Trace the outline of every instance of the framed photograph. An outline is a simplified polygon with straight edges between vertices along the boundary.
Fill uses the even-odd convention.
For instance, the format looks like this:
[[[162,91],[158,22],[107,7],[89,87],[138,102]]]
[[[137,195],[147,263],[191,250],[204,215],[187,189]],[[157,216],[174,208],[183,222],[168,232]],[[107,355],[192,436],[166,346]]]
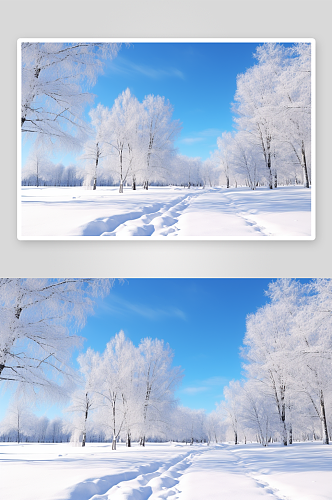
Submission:
[[[143,39],[18,39],[18,218],[17,235],[19,240],[163,240],[315,240],[315,39]]]
[[[332,279],[280,278],[181,279],[153,278],[129,279],[122,283],[106,278],[0,278],[1,351],[0,379],[3,386],[0,411],[0,464],[4,471],[0,484],[1,498],[27,500],[138,500],[302,499],[326,500],[331,498],[332,363]]]

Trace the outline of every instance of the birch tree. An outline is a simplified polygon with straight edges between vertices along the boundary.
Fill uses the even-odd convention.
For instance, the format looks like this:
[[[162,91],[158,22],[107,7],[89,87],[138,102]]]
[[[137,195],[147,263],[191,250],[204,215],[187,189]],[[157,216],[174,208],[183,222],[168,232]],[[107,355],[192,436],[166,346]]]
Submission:
[[[167,170],[167,163],[174,152],[174,142],[181,129],[180,121],[176,120],[172,120],[173,109],[169,101],[160,96],[148,95],[143,101],[142,106],[144,110],[144,145],[145,167],[143,188],[148,189],[150,180],[154,180],[155,175],[162,175],[163,171]]]
[[[299,294],[297,284],[289,280],[279,280],[275,286],[270,287],[270,292],[274,290],[271,303],[259,309],[256,314],[247,316],[247,328],[244,343],[246,347],[242,350],[243,355],[249,362],[245,367],[249,377],[260,381],[264,392],[273,400],[279,416],[282,439],[283,444],[287,446],[287,400],[291,397],[292,381],[290,370],[293,357],[292,349],[294,349],[292,333]]]
[[[73,148],[79,147],[87,136],[88,129],[82,117],[86,104],[92,103],[92,95],[88,92],[89,88],[95,84],[97,76],[102,72],[104,59],[114,59],[120,48],[120,44],[87,42],[57,43],[37,43],[28,41],[21,43],[22,83],[21,102],[21,127],[22,133],[47,143],[49,147],[57,142],[58,146]]]
[[[72,412],[74,415],[74,428],[82,437],[82,447],[84,447],[86,443],[88,424],[88,418],[92,411],[98,407],[98,399],[97,395],[98,385],[98,369],[101,363],[101,360],[99,354],[94,352],[90,347],[85,353],[80,355],[78,358],[80,377],[79,386],[71,396],[72,404],[67,409],[68,412]]]
[[[86,279],[81,278],[47,279],[37,279],[1,278],[0,285],[1,322],[0,327],[0,380],[9,383],[24,384],[24,386],[59,393],[65,391],[64,380],[72,380],[71,371],[67,365],[71,352],[80,342],[80,338],[73,333],[84,325],[87,315],[92,313],[94,297],[106,295],[112,284],[112,280]]]
[[[134,348],[131,342],[125,338],[124,332],[120,331],[107,345],[105,351],[102,356],[98,369],[99,377],[97,393],[99,396],[99,416],[107,436],[112,436],[112,450],[116,450],[116,444],[121,432],[124,428],[127,414],[128,407],[126,403],[130,392],[131,371],[131,367],[134,360],[133,352]]]
[[[174,390],[183,378],[179,367],[172,367],[173,354],[168,344],[165,345],[162,340],[146,338],[141,341],[139,348],[141,355],[141,364],[139,377],[141,382],[140,402],[141,410],[141,426],[140,445],[145,446],[146,434],[149,426],[156,420],[162,421],[167,412],[168,406],[174,404]]]

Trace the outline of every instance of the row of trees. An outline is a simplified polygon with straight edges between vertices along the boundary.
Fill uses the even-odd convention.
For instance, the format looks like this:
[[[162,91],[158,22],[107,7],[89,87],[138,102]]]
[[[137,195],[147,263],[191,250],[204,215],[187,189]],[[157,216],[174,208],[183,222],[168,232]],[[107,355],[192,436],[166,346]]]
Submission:
[[[311,43],[297,43],[289,47],[274,43],[264,43],[257,48],[254,57],[258,60],[255,65],[237,77],[237,87],[233,109],[237,131],[235,133],[225,132],[218,140],[218,149],[214,153],[213,158],[219,161],[228,188],[231,182],[244,182],[252,189],[265,183],[270,189],[276,188],[278,184],[302,184],[309,189],[311,178]]]
[[[284,445],[292,444],[293,440],[322,439],[324,444],[329,444],[332,434],[332,390],[331,386],[332,368],[332,283],[330,279],[319,279],[305,285],[295,280],[283,279],[270,284],[268,294],[270,302],[247,318],[247,327],[242,354],[246,361],[244,365],[246,376],[244,381],[232,381],[225,390],[225,400],[218,406],[218,412],[229,426],[235,441],[249,439],[258,441],[265,445],[274,440],[281,441]]]
[[[89,158],[84,162],[65,166],[60,163],[55,165],[41,149],[35,150],[30,153],[22,173],[22,186],[29,186],[86,186],[92,188],[96,186],[120,186],[120,176],[117,171],[118,165],[114,156],[105,157],[103,161],[98,160],[98,165],[96,170],[96,158]],[[199,158],[193,158],[176,154],[170,154],[167,164],[167,168],[150,168],[148,176],[142,161],[141,168],[136,163],[135,175],[133,169],[126,170],[122,185],[136,188],[140,184],[146,187],[150,185],[174,185],[187,187],[194,186],[206,186],[211,187],[219,184],[220,170],[218,166],[210,160],[203,161]],[[148,181],[144,184],[144,177]],[[123,158],[125,164],[127,157]]]
[[[225,398],[211,414],[179,407],[174,397],[174,391],[182,377],[180,369],[172,367],[172,350],[160,340],[143,339],[137,348],[121,332],[111,339],[102,354],[89,350],[78,357],[80,376],[69,365],[70,354],[80,339],[72,332],[84,324],[87,315],[93,311],[94,298],[108,293],[113,282],[107,279],[2,279],[0,281],[0,380],[5,384],[13,384],[17,387],[16,396],[0,429],[3,439],[38,439],[43,428],[44,435],[37,440],[50,440],[47,422],[31,415],[27,409],[27,401],[31,404],[40,397],[64,401],[71,394],[68,422],[57,421],[57,427],[49,427],[58,441],[72,436],[74,440],[111,440],[114,449],[118,440],[125,440],[129,447],[133,438],[144,445],[146,439],[190,441],[223,441],[233,435],[234,441],[257,441],[265,445],[272,441],[281,441],[285,446],[296,440],[322,439],[323,443],[328,444],[332,434],[332,392],[330,383],[332,374],[332,279],[315,279],[305,285],[294,279],[280,279],[270,284],[268,294],[269,302],[247,318],[247,326],[242,354],[246,361],[244,365],[246,380],[231,382],[224,392]]]
[[[167,167],[174,153],[174,141],[181,129],[178,120],[172,120],[172,108],[169,102],[164,97],[148,95],[141,104],[128,88],[116,99],[112,109],[108,109],[100,104],[94,109],[90,111],[91,123],[95,132],[93,138],[85,144],[83,157],[87,162],[88,172],[87,181],[96,189],[98,168],[103,158],[107,159],[110,170],[116,173],[120,185],[119,192],[123,192],[123,186],[129,177],[135,190],[137,181],[148,189],[149,182],[158,180],[162,178],[167,182]]]
[[[172,106],[165,97],[149,95],[140,103],[128,89],[121,93],[111,109],[99,105],[90,111],[90,124],[83,119],[84,108],[93,98],[88,91],[102,70],[104,61],[117,56],[120,44],[94,43],[22,43],[22,133],[30,138],[35,138],[34,146],[23,170],[22,185],[90,186],[95,190],[97,185],[119,185],[119,192],[126,184],[135,189],[138,183],[147,189],[150,183],[161,185],[173,184],[182,185],[246,185],[252,189],[263,184],[275,189],[279,184],[302,184],[309,188],[311,181],[311,44],[298,42],[289,47],[282,44],[266,43],[259,46],[254,55],[258,63],[237,77],[237,88],[233,108],[236,132],[225,132],[217,140],[217,148],[206,161],[176,154],[174,142],[181,129],[179,121],[172,119]],[[54,146],[81,153],[75,165],[65,166],[53,164],[49,158]]]
[[[113,437],[109,430],[109,421],[106,423],[97,409],[91,411],[85,428],[86,432],[84,439],[82,429],[78,422],[77,411],[73,411],[73,405],[70,409],[74,416],[72,419],[70,414],[66,417],[57,417],[50,419],[45,416],[36,416],[31,410],[27,401],[23,399],[14,399],[9,406],[4,418],[0,423],[0,442],[17,442],[50,443],[71,442],[77,446],[81,446],[87,442],[104,442],[113,443]],[[196,442],[207,442],[211,434],[211,441],[217,438],[212,425],[208,426],[209,419],[203,410],[193,410],[175,405],[171,412],[164,416],[161,421],[155,421],[145,434],[146,440],[154,442],[177,441],[192,444]],[[117,438],[117,442],[122,442],[130,446],[133,441],[139,442],[141,434],[138,427],[133,427],[130,442],[124,430]],[[217,439],[222,440],[222,436],[219,432]]]
[[[57,279],[37,279],[1,278],[0,285],[0,382],[15,388],[15,396],[0,427],[1,440],[36,440],[40,442],[68,440],[70,435],[74,441],[81,438],[83,446],[87,439],[100,441],[112,439],[112,445],[115,450],[118,439],[125,439],[129,447],[132,439],[139,439],[143,447],[147,437],[151,439],[184,438],[189,440],[204,440],[203,413],[177,407],[173,392],[182,378],[181,369],[172,367],[173,352],[162,340],[145,338],[136,348],[122,331],[111,339],[102,355],[90,349],[78,357],[79,373],[70,366],[70,358],[74,348],[83,340],[74,333],[84,325],[88,314],[93,312],[95,299],[109,293],[114,280],[73,278]],[[31,409],[37,401],[67,401],[69,396],[72,401],[67,413],[73,417],[66,420],[39,418],[32,414]]]
[[[95,418],[107,438],[112,438],[112,449],[116,449],[116,443],[120,436],[125,436],[127,446],[131,445],[132,436],[139,438],[140,444],[144,446],[147,432],[151,438],[158,436],[166,426],[175,404],[174,391],[182,378],[180,369],[171,367],[173,355],[168,345],[164,345],[163,340],[144,338],[137,349],[121,330],[107,345],[104,353],[100,354],[89,349],[85,354],[79,357],[80,371],[82,378],[82,384],[72,397],[73,402],[69,410],[75,413],[74,423],[78,432],[82,437],[82,445],[85,445],[89,414],[95,410]]]
[[[20,393],[12,402],[0,427],[1,440],[47,442],[72,441],[85,446],[86,441],[112,441],[112,449],[116,449],[116,444],[120,439],[130,448],[132,440],[139,441],[140,445],[145,446],[146,439],[157,441],[174,440],[184,440],[191,443],[195,441],[206,441],[205,414],[203,410],[192,410],[178,406],[173,393],[183,376],[179,367],[172,367],[173,354],[169,346],[161,340],[144,338],[136,348],[122,331],[111,339],[102,354],[89,349],[78,357],[79,369],[75,389],[71,391],[71,404],[67,409],[68,417],[64,419],[56,418],[50,421],[47,417],[36,417],[29,408],[28,400]]]

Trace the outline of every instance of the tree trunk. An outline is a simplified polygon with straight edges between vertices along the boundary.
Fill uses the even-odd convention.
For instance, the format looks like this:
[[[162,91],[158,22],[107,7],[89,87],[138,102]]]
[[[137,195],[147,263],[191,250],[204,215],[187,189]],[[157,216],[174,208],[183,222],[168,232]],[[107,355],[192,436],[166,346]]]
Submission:
[[[139,441],[139,445],[145,447],[145,436],[141,437]]]
[[[39,170],[38,159],[37,161],[37,165],[36,180],[36,187],[39,187]]]
[[[119,193],[123,193],[123,184],[122,180],[121,180],[119,188]]]
[[[284,393],[285,391],[283,389],[282,394],[280,400],[280,418],[282,429],[282,437],[283,443],[286,447],[288,442],[287,440],[287,436],[286,419],[286,406],[284,400]]]
[[[86,441],[86,431],[83,432],[82,443],[82,447],[85,447]]]
[[[289,432],[289,445],[292,445],[293,443],[293,438],[292,429],[292,425],[290,425]]]
[[[323,440],[323,444],[329,444],[329,438],[327,425],[325,409],[325,404],[324,399],[323,392],[321,389],[320,394],[320,399],[321,419],[322,424]]]
[[[112,450],[116,450],[116,438],[117,437],[113,436],[112,445]]]
[[[99,159],[100,154],[99,149],[99,143],[97,143],[96,146],[96,156],[95,167],[93,183],[93,190],[96,190],[97,174],[97,170]]]
[[[17,424],[17,442],[19,445],[20,441],[20,422],[19,415],[18,413]]]
[[[126,445],[127,447],[131,447],[131,436],[129,431],[127,434],[126,441]]]
[[[304,187],[309,188],[309,181],[307,168],[306,161],[305,149],[304,145],[304,141],[302,141],[301,149],[302,165],[303,170],[304,174]]]
[[[133,176],[132,189],[135,190],[136,190],[136,178],[137,177]]]
[[[273,182],[271,166],[271,161],[270,154],[268,154],[268,167],[269,183],[269,189],[273,189]]]

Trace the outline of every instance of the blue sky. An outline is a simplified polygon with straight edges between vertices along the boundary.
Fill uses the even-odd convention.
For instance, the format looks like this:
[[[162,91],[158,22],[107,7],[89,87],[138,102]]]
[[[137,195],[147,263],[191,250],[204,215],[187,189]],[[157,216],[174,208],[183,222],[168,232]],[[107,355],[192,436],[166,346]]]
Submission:
[[[209,413],[223,397],[223,388],[230,380],[242,378],[242,361],[238,352],[245,334],[247,315],[255,312],[269,300],[265,293],[272,279],[164,279],[146,279],[127,279],[122,283],[116,282],[109,296],[105,299],[99,301],[94,316],[90,317],[81,334],[86,340],[84,346],[103,351],[107,342],[122,329],[137,347],[142,338],[147,337],[162,339],[169,344],[174,352],[174,366],[181,366],[184,371],[184,379],[176,394],[182,405],[197,409],[203,408]]]
[[[117,57],[106,65],[104,74],[99,77],[96,85],[90,91],[96,95],[93,106],[100,103],[111,108],[117,96],[127,88],[141,101],[149,94],[165,96],[174,107],[173,119],[180,119],[183,128],[180,136],[176,142],[176,146],[181,154],[193,157],[200,156],[204,161],[216,147],[216,141],[223,131],[232,129],[231,105],[236,89],[236,76],[254,64],[253,54],[258,43],[148,43],[136,42],[129,46],[123,45]],[[70,154],[57,155],[56,160],[68,164],[76,158]],[[23,147],[23,164],[29,149],[27,142]]]
[[[127,279],[122,282],[116,281],[109,295],[105,298],[97,301],[94,315],[89,317],[85,326],[78,334],[85,338],[82,351],[90,347],[96,351],[103,352],[108,341],[121,330],[137,346],[142,338],[148,337],[162,339],[169,344],[174,353],[174,366],[181,366],[184,373],[182,384],[175,395],[182,405],[195,409],[204,409],[209,412],[215,409],[215,404],[223,398],[223,388],[233,379],[242,379],[242,360],[239,354],[246,328],[246,317],[268,302],[268,298],[265,293],[272,279],[245,278],[223,279],[172,279],[162,278],[142,279]],[[59,406],[48,407],[41,405],[37,414],[46,414],[51,418],[57,414],[62,414]],[[4,415],[10,396],[9,392],[3,396],[0,412],[0,420]],[[308,283],[308,278],[299,280]],[[78,355],[76,351],[74,360]]]
[[[94,104],[100,103],[111,107],[115,99],[127,86],[141,102],[147,94],[166,96],[173,106],[174,112],[173,117],[181,121],[183,129],[176,145],[181,153],[190,156],[199,156],[206,159],[211,151],[216,148],[216,139],[223,131],[232,129],[231,105],[236,89],[236,76],[254,64],[253,54],[258,44],[250,43],[133,43],[129,47],[123,46],[117,58],[110,62],[104,75],[100,77],[93,91],[97,96]]]
[[[98,351],[103,351],[109,339],[122,329],[137,347],[142,338],[147,337],[162,339],[169,344],[174,352],[174,366],[181,366],[184,371],[184,379],[176,394],[182,405],[197,409],[203,408],[209,413],[223,397],[223,388],[230,380],[242,378],[242,360],[238,354],[245,334],[247,315],[255,312],[269,300],[265,293],[272,279],[164,279],[127,279],[122,283],[116,282],[109,296],[105,299],[99,301],[94,316],[90,317],[81,334],[86,339],[84,348],[90,347]]]

